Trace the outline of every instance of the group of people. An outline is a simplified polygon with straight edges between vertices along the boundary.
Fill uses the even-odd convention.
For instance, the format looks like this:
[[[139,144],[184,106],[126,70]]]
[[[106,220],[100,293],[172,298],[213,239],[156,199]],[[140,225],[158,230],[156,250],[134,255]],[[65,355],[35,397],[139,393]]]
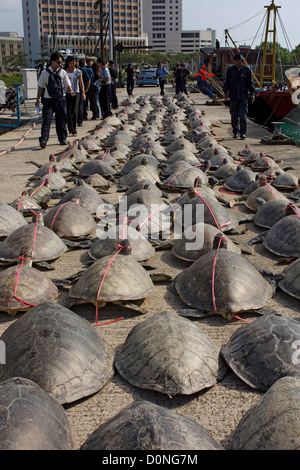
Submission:
[[[63,57],[60,53],[54,52],[50,58],[50,64],[40,72],[38,80],[38,89],[36,101],[36,108],[43,102],[41,135],[39,139],[41,149],[45,148],[48,142],[52,117],[55,113],[56,131],[60,145],[66,145],[68,133],[74,137],[77,137],[77,126],[82,126],[83,120],[87,120],[89,109],[92,113],[92,119],[104,119],[112,114],[111,109],[118,109],[118,100],[116,92],[117,70],[112,59],[107,66],[104,59],[98,58],[95,62],[87,57],[85,61],[69,55],[64,62]]]

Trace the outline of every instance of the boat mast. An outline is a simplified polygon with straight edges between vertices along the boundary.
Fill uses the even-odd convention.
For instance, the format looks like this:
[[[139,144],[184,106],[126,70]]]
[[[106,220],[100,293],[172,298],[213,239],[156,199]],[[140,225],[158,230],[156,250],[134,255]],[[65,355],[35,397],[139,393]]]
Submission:
[[[272,79],[272,87],[276,84],[275,76],[276,66],[276,25],[277,11],[279,7],[274,4],[274,0],[272,2],[269,6],[265,6],[267,9],[267,17],[265,35],[262,63],[260,77],[260,88],[262,88],[265,79]],[[266,68],[268,64],[266,62],[268,56],[272,56],[272,64],[271,75],[266,74]],[[269,33],[273,33],[272,35],[273,39],[272,44],[272,51],[270,52],[267,51],[267,42]],[[271,14],[273,11],[273,25],[272,30],[270,24]]]

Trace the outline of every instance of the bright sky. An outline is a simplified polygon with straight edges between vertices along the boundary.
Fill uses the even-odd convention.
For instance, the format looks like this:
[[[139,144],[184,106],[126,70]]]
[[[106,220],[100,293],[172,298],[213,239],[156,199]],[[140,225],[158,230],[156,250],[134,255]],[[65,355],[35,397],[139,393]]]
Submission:
[[[271,0],[252,0],[248,3],[246,9],[244,1],[238,0],[215,0],[210,2],[209,0],[183,0],[183,29],[196,29],[200,30],[210,28],[217,30],[217,39],[220,41],[221,45],[225,45],[224,38],[224,30],[228,29],[230,34],[235,42],[239,45],[246,44],[255,46],[261,42],[265,24],[265,14],[266,10],[263,6],[271,4]],[[290,49],[300,44],[299,22],[300,8],[300,4],[299,0],[275,0],[275,4],[282,7],[278,10],[279,16],[277,25],[278,36],[277,40],[281,46]],[[20,37],[23,37],[22,3],[21,0],[10,0],[6,4],[5,0],[1,0],[0,11],[0,31],[17,31]]]

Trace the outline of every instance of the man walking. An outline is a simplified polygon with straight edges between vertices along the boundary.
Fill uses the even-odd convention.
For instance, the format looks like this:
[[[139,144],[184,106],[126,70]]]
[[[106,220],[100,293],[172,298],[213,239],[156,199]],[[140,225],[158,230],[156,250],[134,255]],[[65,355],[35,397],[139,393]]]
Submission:
[[[131,63],[130,62],[125,70],[125,71],[127,75],[127,92],[129,97],[133,95],[134,85],[135,87],[135,72],[133,68]]]
[[[164,87],[167,80],[166,77],[169,76],[169,72],[163,66],[162,62],[159,62],[157,68],[156,72],[156,76],[159,80],[160,90],[161,90],[160,94],[162,97],[165,93],[164,92]]]
[[[111,115],[112,115],[110,107],[110,92],[111,78],[110,73],[103,58],[99,58],[97,61],[100,66],[101,73],[100,80],[101,85],[99,95],[99,102],[102,118],[103,119]]]
[[[68,90],[73,97],[77,94],[72,89],[70,80],[66,71],[61,68],[63,62],[63,58],[61,54],[57,52],[53,52],[50,58],[50,67],[49,67],[42,71],[38,81],[38,91],[35,106],[39,106],[41,97],[44,91],[42,118],[41,136],[39,139],[40,147],[44,149],[49,139],[50,129],[53,114],[55,114],[56,131],[60,145],[66,145],[67,131],[67,112],[64,88]]]
[[[248,94],[250,92],[252,104],[255,99],[255,89],[251,71],[249,67],[243,64],[243,56],[239,53],[233,56],[234,64],[229,67],[227,71],[223,88],[225,99],[230,99],[230,106],[231,122],[233,133],[233,137],[237,138],[239,133],[242,140],[246,138],[248,105]]]
[[[108,66],[111,77],[111,84],[110,89],[111,95],[110,99],[111,101],[111,105],[112,109],[118,109],[118,99],[116,91],[117,77],[117,69],[115,66],[115,62],[111,59]]]

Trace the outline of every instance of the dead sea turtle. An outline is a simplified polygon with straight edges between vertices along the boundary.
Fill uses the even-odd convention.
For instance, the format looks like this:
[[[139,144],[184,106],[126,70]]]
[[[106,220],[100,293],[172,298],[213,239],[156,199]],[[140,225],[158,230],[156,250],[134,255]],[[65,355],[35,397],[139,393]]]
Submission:
[[[80,205],[82,207],[87,210],[91,214],[95,214],[99,205],[104,204],[105,202],[96,190],[91,186],[82,180],[78,180],[77,185],[73,188],[66,192],[66,194],[60,199],[59,204],[63,204],[69,201],[77,201]]]
[[[294,206],[290,204],[285,209],[286,216],[274,224],[266,234],[264,239],[263,244],[268,250],[277,255],[288,258],[300,257],[300,215]]]
[[[284,172],[282,172],[273,180],[272,185],[279,189],[280,190],[292,189],[294,190],[298,188],[299,186],[299,180],[297,176],[293,174]]]
[[[0,261],[5,264],[18,261],[20,250],[28,246],[32,247],[32,252],[31,257],[33,263],[39,263],[45,261],[51,261],[57,258],[67,251],[67,248],[64,242],[50,229],[44,226],[42,214],[37,214],[29,224],[23,227],[18,228],[7,237],[0,246]]]
[[[287,451],[298,450],[300,446],[300,441],[299,437],[300,431],[299,424],[300,420],[299,409],[297,405],[299,398],[300,382],[299,378],[285,376],[279,379],[275,382],[258,402],[244,414],[233,434],[232,445],[232,450],[266,450]]]
[[[285,292],[295,298],[300,299],[300,259],[296,259],[298,260],[293,261],[290,265],[286,267],[282,274],[283,274],[283,278],[278,282],[279,287]]]
[[[101,258],[85,271],[71,288],[69,292],[70,300],[79,303],[85,303],[89,302],[103,306],[109,302],[122,302],[143,299],[152,293],[154,285],[150,276],[147,272],[130,254],[131,251],[127,240],[123,240],[121,244],[124,247],[117,250],[113,258],[111,255]]]
[[[58,290],[52,281],[41,272],[32,267],[32,261],[29,256],[31,248],[27,247],[23,249],[22,257],[17,265],[4,269],[0,274],[0,311],[4,311],[11,315],[15,315],[19,311],[26,311],[40,303],[53,299],[58,295]]]
[[[280,377],[289,376],[300,378],[298,360],[293,360],[297,355],[297,346],[300,341],[300,326],[298,321],[289,317],[275,313],[270,313],[252,321],[246,325],[241,327],[233,333],[228,343],[221,348],[221,353],[228,365],[238,377],[251,387],[263,391],[267,391]]]
[[[37,384],[30,380],[23,377],[13,377],[0,383],[0,407],[1,411],[0,426],[0,450],[26,451],[30,450],[72,450],[72,442],[70,426],[66,412],[62,406],[52,398]]]
[[[8,327],[1,337],[6,346],[6,364],[0,366],[0,376],[2,381],[11,377],[20,376],[27,378],[38,384],[44,390],[61,404],[70,403],[101,390],[114,375],[113,363],[114,355],[108,345],[93,326],[87,321],[61,305],[51,302],[45,302],[32,309]]]
[[[96,429],[88,438],[80,448],[82,450],[153,450],[222,450],[222,446],[216,441],[211,436],[204,428],[197,423],[173,411],[147,401],[142,400],[140,401],[135,401],[124,408],[112,418]]]
[[[229,319],[233,318],[236,313],[244,311],[255,310],[265,307],[273,295],[273,291],[271,286],[250,262],[246,260],[240,255],[232,252],[226,249],[226,243],[222,238],[222,233],[215,238],[214,250],[202,256],[189,267],[177,276],[174,281],[176,290],[181,299],[188,305],[194,309],[199,309],[199,317],[211,313],[217,313]]]
[[[219,230],[212,225],[200,222],[197,224],[192,226],[183,233],[181,237],[176,240],[172,248],[172,254],[176,257],[190,262],[194,262],[201,256],[209,252],[213,249],[215,236],[219,234]],[[236,253],[241,254],[240,248],[235,244],[223,233],[223,236],[227,243],[227,249]]]
[[[285,200],[277,199],[271,199],[266,202],[263,198],[257,198],[256,200],[258,209],[254,217],[254,222],[257,226],[265,228],[270,228],[277,222],[286,216],[285,209],[287,204]]]
[[[0,203],[0,238],[5,238],[11,233],[18,228],[27,225],[27,222],[22,214],[18,210],[14,208],[10,205],[5,203]]]
[[[254,172],[248,169],[238,166],[237,171],[228,178],[226,180],[224,183],[224,188],[229,191],[231,191],[235,193],[242,193],[249,184],[253,181],[255,181],[256,176]]]
[[[96,227],[95,221],[87,209],[80,206],[78,202],[71,200],[50,209],[44,218],[44,225],[52,230],[61,238],[82,238],[91,234]]]
[[[261,198],[265,200],[266,202],[272,199],[282,200],[286,202],[287,205],[289,200],[274,187],[273,186],[265,182],[260,183],[262,184],[259,183],[259,187],[250,193],[247,198],[245,202],[246,207],[253,211],[257,211],[258,207],[257,201],[256,200],[257,198]]]
[[[154,316],[136,325],[130,332],[120,352],[116,355],[115,366],[122,377],[136,387],[153,390],[166,394],[171,397],[179,394],[184,395],[189,395],[212,386],[225,375],[226,369],[219,357],[219,350],[216,346],[198,325],[189,320],[171,312],[165,311]]]
[[[83,164],[79,172],[80,177],[88,177],[93,174],[99,174],[104,177],[107,178],[111,177],[116,174],[116,170],[110,165],[104,161],[95,159],[92,159]]]

